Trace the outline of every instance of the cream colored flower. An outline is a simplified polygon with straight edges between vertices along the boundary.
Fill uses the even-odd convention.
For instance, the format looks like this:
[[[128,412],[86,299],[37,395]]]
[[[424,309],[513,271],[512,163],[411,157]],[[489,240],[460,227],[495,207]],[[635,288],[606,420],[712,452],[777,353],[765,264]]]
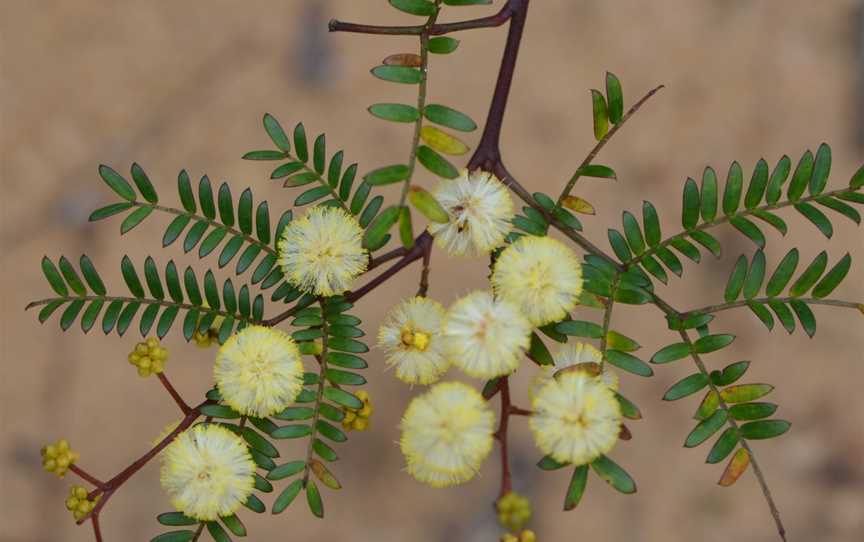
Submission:
[[[201,424],[186,430],[167,446],[162,453],[161,484],[170,497],[172,505],[187,516],[203,521],[213,521],[219,517],[233,514],[246,502],[254,487],[254,474],[256,466],[244,441],[228,429],[212,424]]]
[[[266,417],[282,410],[293,403],[302,389],[303,369],[300,353],[296,344],[290,336],[279,330],[261,326],[251,326],[245,328],[231,337],[221,346],[215,362],[214,374],[217,385],[225,403],[241,414],[257,417]]]
[[[279,263],[288,281],[303,291],[322,296],[331,296],[341,294],[350,288],[355,278],[366,270],[368,263],[367,251],[362,247],[363,231],[356,218],[340,208],[319,206],[311,208],[302,218],[293,221],[286,227],[279,243]]]
[[[397,378],[409,384],[429,384],[437,381],[450,365],[445,354],[441,330],[441,323],[445,314],[444,308],[437,302],[424,297],[414,297],[400,303],[391,309],[379,330],[378,337],[378,345],[388,353],[386,361],[389,366],[394,367]]]
[[[463,483],[473,478],[493,447],[494,415],[480,393],[468,385],[458,382],[448,382],[434,385],[429,391],[413,399],[402,419],[400,446],[406,460],[408,472],[418,480],[434,487],[444,487]]]
[[[487,379],[512,373],[518,366],[525,351],[530,345],[531,326],[515,305],[503,300],[493,298],[492,294],[486,291],[477,291],[466,296],[454,303],[447,313],[442,329],[451,362],[470,376]]]
[[[585,464],[610,451],[618,439],[622,418],[620,406],[613,392],[600,379],[580,371],[561,373],[558,377],[550,379],[538,390],[532,402],[533,414],[529,419],[529,425],[533,433],[535,442],[542,451],[560,463]]]
[[[529,390],[532,396],[555,374],[565,369],[572,368],[582,368],[586,374],[599,377],[602,382],[613,391],[617,391],[619,387],[619,376],[605,364],[601,364],[601,352],[593,346],[587,343],[577,342],[563,344],[553,357],[554,365],[543,367],[541,372]]]
[[[495,264],[491,280],[496,295],[518,306],[534,326],[540,326],[560,320],[577,305],[582,289],[583,283],[580,263],[574,252],[563,243],[547,237],[525,236],[513,243],[501,253]]]
[[[508,191],[502,182],[490,173],[478,170],[473,172],[463,171],[457,179],[444,180],[435,187],[433,195],[450,216],[450,223],[431,223],[428,228],[435,237],[438,245],[451,255],[483,255],[502,245],[511,226],[510,221],[513,217],[513,203]]]

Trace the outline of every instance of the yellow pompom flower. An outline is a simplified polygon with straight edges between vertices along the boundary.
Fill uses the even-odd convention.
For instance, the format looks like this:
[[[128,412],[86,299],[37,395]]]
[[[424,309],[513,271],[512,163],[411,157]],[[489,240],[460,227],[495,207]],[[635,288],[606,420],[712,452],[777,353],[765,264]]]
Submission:
[[[454,303],[448,311],[442,326],[442,331],[450,361],[470,376],[487,379],[512,373],[518,366],[524,352],[530,345],[531,325],[514,304],[494,298],[490,292],[479,291],[470,294]]]
[[[278,244],[280,265],[288,281],[303,291],[322,296],[331,296],[343,293],[350,288],[355,278],[366,270],[368,263],[368,253],[362,246],[363,231],[356,218],[340,208],[318,206],[311,209],[301,218],[293,221],[286,227]]]
[[[151,337],[144,341],[137,343],[134,349],[127,357],[129,363],[137,367],[138,375],[145,378],[153,374],[158,374],[163,372],[165,363],[169,354],[166,348],[162,347],[158,339]]]
[[[532,508],[529,498],[511,491],[496,500],[496,508],[498,515],[498,521],[501,526],[511,531],[519,531],[526,525],[531,518],[532,514]]]
[[[70,511],[74,517],[75,521],[79,521],[92,511],[102,495],[98,495],[92,500],[88,499],[88,491],[84,486],[78,485],[74,485],[70,487],[69,495],[65,501],[65,508]]]
[[[161,485],[170,497],[172,505],[187,516],[203,521],[213,521],[219,517],[233,514],[246,502],[254,487],[254,474],[256,466],[244,441],[228,429],[212,424],[200,424],[183,432],[162,452]]]
[[[435,236],[437,245],[452,255],[483,255],[502,245],[511,225],[510,221],[514,216],[512,200],[508,191],[502,182],[490,173],[478,170],[473,172],[463,170],[458,178],[441,181],[432,192],[434,196],[450,217],[449,223],[431,223],[428,227],[429,232]]]
[[[614,392],[619,390],[619,376],[605,364],[601,364],[602,353],[596,348],[588,343],[576,342],[571,342],[563,345],[553,356],[554,366],[544,366],[529,391],[532,397],[544,384],[556,374],[562,374],[561,372],[581,371],[591,376],[597,377]]]
[[[341,422],[344,429],[351,430],[364,431],[369,428],[370,420],[372,414],[374,410],[369,398],[369,394],[364,389],[355,393],[355,396],[363,402],[363,407],[359,409],[351,409],[347,407],[343,407],[344,417]]]
[[[44,446],[41,450],[42,466],[45,471],[55,474],[59,478],[63,478],[68,471],[70,466],[74,464],[80,457],[79,453],[71,449],[69,443],[66,439],[60,439],[54,443]]]
[[[610,451],[618,439],[622,418],[620,406],[612,390],[598,378],[581,371],[561,373],[558,377],[550,379],[537,390],[532,402],[533,414],[528,420],[535,442],[542,451],[560,463],[585,464]]]
[[[378,344],[387,354],[386,363],[395,369],[396,377],[409,384],[429,384],[437,381],[449,366],[441,333],[441,324],[446,310],[437,302],[424,297],[414,297],[398,304],[389,312],[379,330],[378,337]]]
[[[400,445],[407,464],[406,470],[417,480],[435,487],[445,487],[463,483],[473,478],[493,447],[494,415],[481,395],[473,388],[461,382],[448,382],[434,385],[430,390],[412,400],[402,419]]]
[[[225,403],[241,414],[257,417],[266,417],[282,410],[294,402],[302,389],[303,379],[303,367],[299,350],[292,338],[282,331],[262,326],[250,326],[233,335],[221,346],[215,362],[214,373],[215,381]]]
[[[560,320],[578,304],[583,285],[580,261],[572,250],[559,241],[546,237],[525,236],[516,241],[501,253],[495,264],[491,280],[496,295],[517,305],[534,326],[540,326]]]

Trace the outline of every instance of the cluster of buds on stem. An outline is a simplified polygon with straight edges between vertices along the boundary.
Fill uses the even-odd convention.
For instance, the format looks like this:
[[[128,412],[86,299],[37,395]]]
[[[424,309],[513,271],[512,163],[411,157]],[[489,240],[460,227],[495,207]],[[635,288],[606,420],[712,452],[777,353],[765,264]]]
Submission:
[[[41,448],[42,466],[45,471],[55,474],[59,478],[63,478],[70,467],[79,459],[80,455],[78,452],[71,450],[69,443],[66,439],[60,439],[56,442]]]
[[[74,485],[70,487],[69,495],[65,502],[65,506],[72,514],[75,520],[79,521],[92,511],[102,495],[98,495],[92,500],[88,498],[88,491],[84,486]]]
[[[151,337],[145,341],[137,343],[134,349],[128,356],[129,363],[137,367],[138,375],[145,378],[153,374],[160,374],[164,369],[164,365],[168,355],[168,351],[163,347],[157,339]]]
[[[369,428],[369,420],[373,412],[373,408],[370,402],[369,395],[364,389],[355,394],[357,398],[363,401],[363,407],[359,409],[352,409],[345,407],[344,410],[345,416],[342,421],[342,426],[347,430],[352,430],[363,431]]]

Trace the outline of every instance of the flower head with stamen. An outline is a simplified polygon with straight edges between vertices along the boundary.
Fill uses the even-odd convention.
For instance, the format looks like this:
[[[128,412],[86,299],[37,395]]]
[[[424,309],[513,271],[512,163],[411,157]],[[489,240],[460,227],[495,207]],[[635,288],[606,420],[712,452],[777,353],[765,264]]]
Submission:
[[[409,384],[430,384],[438,380],[449,366],[441,333],[441,324],[446,312],[439,302],[420,296],[403,301],[391,309],[379,330],[378,337],[378,344],[387,354],[386,363],[395,369],[396,377]]]
[[[309,210],[303,217],[288,224],[278,244],[279,252],[279,263],[288,281],[303,291],[322,296],[338,295],[349,289],[357,276],[365,271],[368,265],[368,253],[362,246],[363,231],[356,218],[340,208],[318,206]]]
[[[413,399],[402,419],[400,445],[407,464],[407,471],[415,478],[434,487],[445,487],[463,483],[473,478],[492,449],[495,417],[483,397],[475,389],[458,381],[435,384],[429,391]]]
[[[491,280],[496,295],[517,305],[534,326],[540,326],[560,320],[577,305],[582,291],[583,283],[580,261],[572,250],[559,241],[547,237],[525,236],[513,243],[501,253],[495,264]]]
[[[591,376],[599,377],[612,391],[617,391],[619,387],[619,376],[605,364],[601,365],[601,352],[590,344],[579,342],[570,342],[561,346],[559,350],[553,355],[554,365],[543,367],[541,372],[534,382],[529,391],[532,397],[554,374],[566,369],[583,371]]]
[[[534,414],[528,419],[537,447],[560,463],[585,464],[610,451],[618,439],[622,418],[621,408],[612,390],[598,378],[580,371],[562,373],[546,382],[535,394],[532,403]]]
[[[187,516],[203,521],[213,521],[219,517],[233,514],[246,502],[254,487],[254,474],[256,466],[244,441],[228,429],[212,424],[199,424],[181,433],[162,453],[161,484],[170,497],[172,505]]]
[[[531,325],[514,304],[495,298],[488,291],[477,291],[462,298],[452,305],[445,318],[442,328],[448,354],[452,363],[460,368],[469,376],[487,379],[512,373],[518,367],[524,352],[530,345]]]
[[[303,368],[298,347],[291,337],[282,331],[262,326],[249,326],[229,338],[220,349],[215,362],[214,373],[216,384],[225,402],[240,414],[258,417],[266,417],[282,410],[294,402],[302,389],[303,379]]]
[[[451,255],[483,255],[502,245],[511,226],[510,221],[513,217],[513,203],[508,191],[502,182],[490,173],[478,170],[471,172],[463,170],[458,178],[441,181],[433,191],[433,195],[450,216],[449,223],[431,223],[428,228],[430,233],[434,235],[439,246]]]

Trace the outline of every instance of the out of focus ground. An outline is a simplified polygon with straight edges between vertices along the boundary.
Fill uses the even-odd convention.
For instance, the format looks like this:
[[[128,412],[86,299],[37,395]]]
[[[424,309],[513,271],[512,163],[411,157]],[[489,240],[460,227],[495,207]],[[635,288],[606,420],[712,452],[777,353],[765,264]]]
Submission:
[[[106,478],[138,455],[177,414],[154,380],[139,380],[124,360],[136,338],[59,332],[55,321],[42,326],[22,307],[49,291],[38,269],[41,256],[88,254],[117,289],[121,255],[188,261],[178,249],[160,250],[163,222],[157,217],[121,240],[118,222],[86,224],[89,211],[112,198],[95,173],[101,161],[125,171],[134,160],[144,165],[165,200],[174,201],[174,177],[180,169],[232,181],[236,194],[249,185],[276,210],[294,198],[268,179],[267,167],[239,160],[243,152],[268,145],[259,122],[267,110],[288,124],[301,120],[367,169],[404,159],[410,130],[372,119],[364,110],[370,103],[410,98],[410,90],[375,81],[367,71],[387,54],[412,48],[411,39],[326,34],[328,18],[403,24],[410,21],[379,1],[294,0],[154,2],[6,0],[0,7],[0,146],[2,150],[2,338],[0,390],[0,542],[90,541],[90,527],[76,528],[62,506],[67,486],[40,472],[38,449],[44,442],[65,435],[82,454],[82,464]],[[600,211],[585,222],[588,236],[605,246],[605,230],[648,197],[660,208],[667,233],[676,229],[681,182],[710,164],[723,171],[735,158],[750,170],[761,155],[773,163],[785,152],[794,157],[826,140],[836,151],[832,186],[843,186],[864,158],[860,128],[862,118],[860,5],[853,0],[657,1],[536,0],[532,6],[505,129],[504,148],[511,171],[532,189],[556,193],[592,144],[588,88],[601,86],[607,68],[621,76],[628,101],[660,82],[668,86],[599,157],[619,171],[619,182],[583,181],[578,188]],[[715,368],[740,359],[753,359],[749,380],[773,382],[780,415],[794,423],[789,436],[755,446],[794,541],[859,541],[864,528],[863,321],[858,313],[817,309],[818,337],[766,332],[749,313],[725,313],[717,328],[740,335],[734,349],[707,359]],[[532,497],[538,510],[533,526],[542,541],[776,541],[757,483],[750,473],[732,490],[715,486],[722,468],[703,464],[707,449],[682,449],[695,401],[661,403],[662,391],[692,370],[684,362],[660,369],[652,380],[623,377],[623,391],[641,405],[645,420],[630,424],[635,440],[618,446],[613,457],[633,473],[640,487],[636,496],[620,496],[593,478],[581,508],[566,514],[559,511],[568,475],[540,472],[524,420],[514,420],[515,488]],[[354,435],[335,468],[346,488],[325,495],[328,520],[314,521],[301,501],[279,517],[247,518],[253,540],[490,541],[498,535],[489,506],[497,487],[498,457],[493,454],[479,479],[459,489],[431,490],[402,473],[396,424],[412,392],[382,370],[381,353],[372,352],[369,376],[377,408],[373,431]],[[464,34],[458,54],[433,60],[431,99],[456,106],[483,120],[505,33],[500,29]],[[112,501],[102,520],[107,540],[147,540],[159,530],[152,517],[168,508],[152,464]],[[753,246],[724,230],[725,259],[689,266],[667,295],[681,308],[717,302],[734,258]],[[828,244],[811,226],[786,213],[804,262],[827,248],[835,261],[850,250],[857,265],[836,296],[864,300],[862,233],[846,221]],[[483,284],[486,261],[454,262],[435,252],[431,294],[445,302]],[[213,352],[192,348],[171,334],[169,370],[183,393],[193,398],[204,390]],[[645,356],[674,339],[652,308],[616,310],[614,326],[641,341]],[[416,276],[410,271],[359,305],[371,337],[388,306],[414,291]],[[771,234],[768,259],[775,264],[791,245]],[[449,9],[448,19],[482,15],[490,8]]]

